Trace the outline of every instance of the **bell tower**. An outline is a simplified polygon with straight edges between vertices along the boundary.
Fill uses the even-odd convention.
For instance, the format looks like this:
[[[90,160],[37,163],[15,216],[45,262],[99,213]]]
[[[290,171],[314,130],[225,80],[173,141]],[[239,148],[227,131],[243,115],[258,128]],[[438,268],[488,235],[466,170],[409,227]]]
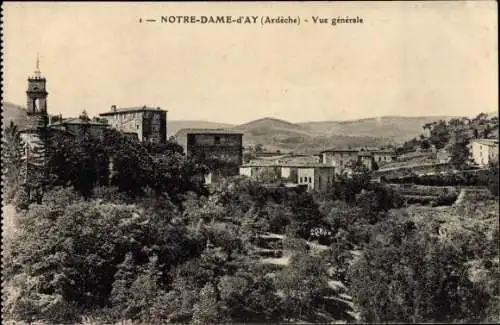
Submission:
[[[46,167],[46,151],[48,136],[48,125],[47,102],[46,79],[41,74],[39,67],[39,58],[37,55],[36,69],[33,75],[28,77],[27,100],[26,125],[21,131],[21,136],[25,146],[23,158],[23,166],[21,172],[22,181],[26,184],[30,184],[31,188],[35,184],[41,182],[45,179]]]
[[[39,124],[40,127],[46,126],[46,123],[48,123],[48,119],[41,118],[44,116],[48,118],[47,111],[47,98],[48,94],[46,90],[46,79],[41,74],[39,67],[39,57],[37,57],[36,69],[33,76],[28,77],[27,101],[27,110],[28,120],[34,120],[29,116],[38,116],[39,118],[34,119],[41,123],[45,123],[45,125]]]

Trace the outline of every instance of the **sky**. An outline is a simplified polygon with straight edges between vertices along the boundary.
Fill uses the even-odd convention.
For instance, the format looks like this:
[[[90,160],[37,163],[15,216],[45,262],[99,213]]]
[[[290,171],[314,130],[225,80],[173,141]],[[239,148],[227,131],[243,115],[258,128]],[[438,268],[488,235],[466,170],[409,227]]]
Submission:
[[[272,117],[294,122],[354,119],[389,115],[412,116],[473,116],[481,112],[498,111],[498,80],[497,5],[495,1],[457,1],[427,2],[307,2],[283,3],[273,2],[223,3],[93,3],[9,2],[3,4],[3,99],[24,106],[27,77],[34,72],[38,52],[40,57],[40,70],[47,79],[49,113],[72,117],[85,110],[92,116],[110,109],[111,105],[126,107],[147,105],[167,109],[169,120],[202,120],[226,123],[242,123],[265,117]],[[184,24],[140,23],[139,19],[157,19],[175,15],[216,16],[241,16],[300,17],[301,24]],[[350,24],[313,24],[312,16],[326,17],[361,17],[364,23]]]

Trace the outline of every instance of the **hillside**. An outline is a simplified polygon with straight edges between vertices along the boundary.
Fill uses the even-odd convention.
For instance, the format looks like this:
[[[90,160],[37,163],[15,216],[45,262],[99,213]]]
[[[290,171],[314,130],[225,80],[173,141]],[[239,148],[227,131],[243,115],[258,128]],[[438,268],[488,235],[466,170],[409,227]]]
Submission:
[[[234,130],[244,132],[244,146],[254,146],[258,144],[262,144],[266,150],[284,150],[288,151],[296,149],[298,145],[309,142],[313,139],[314,134],[306,130],[300,126],[286,121],[273,118],[263,118],[240,125],[234,128]]]
[[[294,123],[274,118],[263,118],[239,125],[195,120],[168,120],[167,125],[168,136],[176,136],[183,139],[185,134],[178,134],[180,130],[194,128],[210,129],[225,128],[244,132],[244,147],[262,144],[266,150],[271,151],[277,150],[308,154],[332,147],[383,146],[390,144],[399,144],[420,135],[424,124],[435,120],[452,118],[447,116],[428,117],[413,117],[388,116],[379,118],[371,118],[349,121],[333,121]],[[8,102],[3,103],[3,124],[6,125],[12,121],[21,126],[24,125],[24,110],[21,106]]]
[[[274,118],[266,117],[249,122],[235,127],[234,130],[242,131],[249,134],[256,135],[260,135],[269,131],[282,131],[286,133],[294,133],[306,135],[311,135],[309,132],[297,124],[290,123],[290,122]]]
[[[262,118],[236,127],[233,129],[241,131],[245,134],[244,139],[244,144],[253,146],[260,143],[268,150],[293,151],[297,153],[303,153],[308,154],[332,147],[365,146],[372,146],[385,145],[392,140],[390,138],[374,137],[370,135],[364,135],[356,136],[349,132],[339,133],[328,133],[321,129],[303,127],[303,124],[295,124],[282,120],[271,118]]]
[[[24,108],[19,105],[14,104],[6,101],[2,103],[2,129],[6,127],[12,121],[20,127],[24,126],[25,120],[25,116],[26,112]]]
[[[321,133],[325,135],[339,135],[360,136],[379,137],[388,138],[397,143],[401,143],[418,136],[422,133],[422,126],[426,123],[442,119],[445,120],[452,118],[451,116],[433,116],[415,117],[393,116],[384,116],[386,117],[361,119],[349,121],[337,121],[311,122],[299,123],[303,128],[312,132]]]
[[[269,151],[274,151],[279,150],[283,151],[307,154],[315,153],[321,150],[332,147],[365,146],[379,146],[386,145],[393,142],[390,138],[367,136],[352,136],[348,133],[340,134],[325,134],[318,131],[308,129],[300,125],[273,118],[262,118],[238,126],[225,128],[244,133],[243,144],[246,147],[262,144],[265,149]],[[185,143],[186,134],[186,128],[176,131],[175,135],[180,143]],[[220,128],[221,124],[200,124],[202,129],[204,125],[210,128]],[[185,123],[186,127],[193,127],[194,124]]]

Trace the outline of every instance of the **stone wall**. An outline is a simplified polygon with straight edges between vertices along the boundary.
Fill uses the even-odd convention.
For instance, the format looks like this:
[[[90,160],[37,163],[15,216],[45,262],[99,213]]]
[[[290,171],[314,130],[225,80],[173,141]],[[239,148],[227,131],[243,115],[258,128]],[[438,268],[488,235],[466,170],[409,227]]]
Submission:
[[[212,181],[216,182],[217,178],[231,176],[235,176],[239,174],[239,168],[242,164],[243,159],[242,134],[188,134],[187,139],[187,156],[205,164],[209,168],[212,173]]]

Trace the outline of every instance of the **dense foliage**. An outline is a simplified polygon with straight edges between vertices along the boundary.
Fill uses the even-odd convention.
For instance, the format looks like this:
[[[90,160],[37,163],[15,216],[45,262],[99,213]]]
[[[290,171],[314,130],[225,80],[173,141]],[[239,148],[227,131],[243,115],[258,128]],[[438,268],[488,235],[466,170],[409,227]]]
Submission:
[[[4,189],[3,191],[4,199],[8,201],[14,198],[15,194],[19,189],[21,181],[20,180],[21,167],[23,158],[23,151],[22,149],[24,145],[17,126],[11,121],[11,122],[2,133],[2,167],[3,185]]]
[[[349,270],[351,292],[360,309],[362,318],[368,322],[405,322],[410,323],[433,322],[479,322],[484,320],[491,300],[498,292],[488,292],[474,283],[469,278],[469,268],[466,263],[472,258],[489,258],[494,257],[496,244],[494,241],[485,241],[483,236],[477,234],[472,238],[481,240],[482,246],[472,245],[471,239],[455,238],[443,242],[429,230],[417,228],[413,222],[401,220],[384,224],[373,232],[374,236],[361,258],[357,260]]]
[[[149,324],[180,323],[185,324],[307,322],[361,321],[370,322],[414,322],[495,321],[498,269],[497,258],[498,229],[492,235],[481,228],[465,233],[452,233],[445,240],[436,235],[439,225],[410,220],[399,192],[389,185],[371,182],[369,174],[362,170],[339,177],[326,193],[313,193],[282,186],[268,186],[244,177],[228,178],[209,194],[201,184],[205,167],[185,159],[181,147],[174,142],[142,144],[109,129],[99,138],[83,130],[80,137],[53,135],[49,149],[49,178],[45,179],[37,199],[13,185],[12,189],[19,212],[18,229],[4,254],[3,282],[7,293],[3,310],[9,319],[31,322],[43,320],[49,323],[78,322],[87,316],[103,323],[130,320]],[[11,128],[7,159],[18,164],[20,140]],[[498,190],[498,166],[493,166],[480,181]],[[12,167],[8,172],[8,185],[16,184],[18,173]],[[471,280],[471,261],[484,271]],[[444,193],[441,199],[455,201],[456,193]],[[358,309],[361,320],[352,312]]]
[[[475,117],[470,119],[465,117],[459,118],[453,118],[447,121],[442,120],[426,123],[423,127],[424,133],[418,138],[414,138],[404,143],[397,149],[397,153],[401,154],[415,151],[420,149],[425,150],[430,150],[432,145],[437,150],[450,147],[451,159],[453,164],[458,167],[462,166],[467,162],[469,150],[467,146],[471,139],[484,138],[489,138],[493,135],[493,131],[499,127],[497,116],[489,117],[485,113],[480,113]]]

